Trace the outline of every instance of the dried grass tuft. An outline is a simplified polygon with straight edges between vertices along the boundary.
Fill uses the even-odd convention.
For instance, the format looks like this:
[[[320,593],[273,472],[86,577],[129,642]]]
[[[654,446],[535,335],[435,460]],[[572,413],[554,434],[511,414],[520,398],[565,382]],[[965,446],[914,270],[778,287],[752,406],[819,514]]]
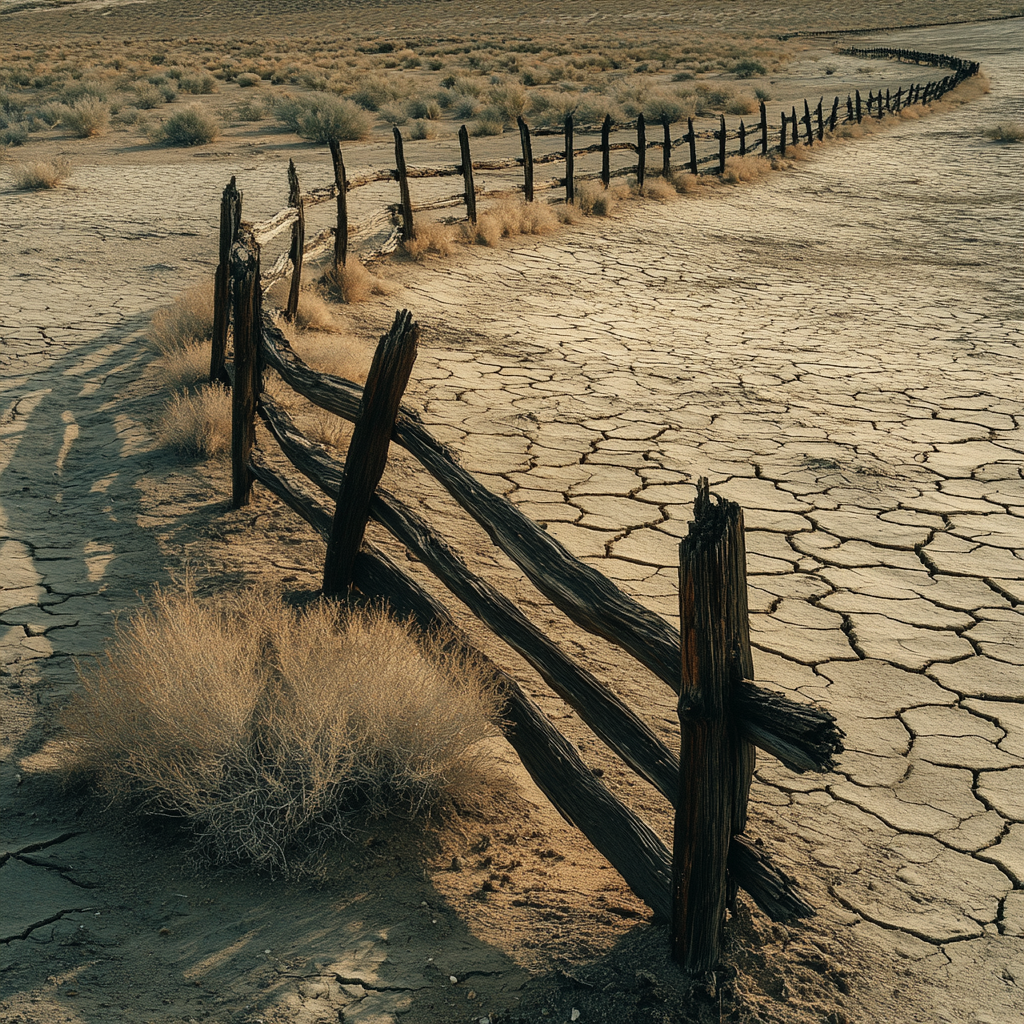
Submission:
[[[122,805],[183,819],[209,857],[221,863],[246,863],[271,870],[290,871],[333,841],[352,835],[358,818],[413,817],[459,804],[477,804],[496,776],[481,750],[481,741],[491,734],[500,703],[481,668],[379,612],[343,612],[325,602],[297,612],[274,597],[246,590],[201,603],[188,581],[181,591],[160,591],[117,630],[115,643],[93,667],[79,667],[82,689],[63,714],[65,741],[60,763],[65,777],[87,777]]]
[[[292,341],[292,345],[301,358],[316,371],[342,377],[348,380],[359,383],[365,382],[372,357],[372,347],[362,341],[346,335],[337,333],[299,332]]]
[[[231,443],[231,398],[227,390],[218,384],[207,384],[196,391],[175,393],[165,408],[164,414],[157,428],[157,435],[163,443],[187,458],[211,458],[224,455],[229,451]]]
[[[67,158],[58,158],[51,161],[40,161],[16,165],[12,170],[13,178],[12,184],[15,189],[24,191],[52,189],[61,184],[71,174],[71,165]]]
[[[671,182],[662,177],[657,176],[645,178],[643,186],[634,184],[630,190],[632,195],[663,202],[678,198],[678,192]]]
[[[348,421],[325,410],[315,409],[311,414],[298,417],[299,426],[305,436],[314,442],[342,452],[347,450],[352,434],[353,427]]]
[[[196,384],[209,375],[211,356],[209,345],[196,343],[173,349],[163,353],[156,371],[158,379],[163,386],[171,391],[178,391]]]
[[[437,222],[423,222],[416,224],[415,238],[403,242],[403,247],[408,254],[418,260],[424,260],[428,255],[449,256],[453,250],[459,235],[458,229],[454,226]]]
[[[356,257],[350,256],[347,261],[336,269],[332,267],[323,274],[320,282],[326,295],[330,298],[349,304],[367,301],[374,295],[387,295],[392,290],[386,280],[368,270]]]
[[[212,340],[213,325],[214,290],[212,282],[205,282],[194,286],[181,293],[170,306],[157,311],[153,316],[147,337],[150,344],[161,353],[167,353]]]
[[[731,184],[754,181],[771,172],[773,166],[765,157],[748,155],[742,157],[736,156],[727,158],[725,171],[722,177],[723,181]]]

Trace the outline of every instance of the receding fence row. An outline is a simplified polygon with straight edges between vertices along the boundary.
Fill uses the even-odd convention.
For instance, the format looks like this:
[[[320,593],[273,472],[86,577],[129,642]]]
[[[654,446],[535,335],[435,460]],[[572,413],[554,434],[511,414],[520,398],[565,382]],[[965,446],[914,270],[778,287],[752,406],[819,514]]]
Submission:
[[[463,648],[474,649],[447,607],[364,536],[369,518],[384,526],[469,611],[522,657],[628,767],[657,790],[677,815],[672,853],[655,830],[605,786],[512,675],[492,665],[503,694],[502,729],[524,765],[560,813],[586,835],[660,918],[672,920],[676,958],[690,970],[708,970],[716,963],[726,908],[740,886],[775,920],[812,913],[791,882],[744,833],[755,746],[767,751],[797,771],[831,769],[842,736],[830,714],[754,684],[748,631],[742,511],[732,503],[712,500],[702,481],[695,506],[695,521],[680,550],[681,629],[649,611],[595,569],[581,562],[509,501],[483,487],[401,402],[415,360],[419,329],[404,310],[379,342],[365,387],[309,369],[262,307],[259,246],[253,231],[243,225],[231,250],[229,284],[234,324],[232,484],[234,505],[247,505],[257,481],[286,503],[327,540],[323,593],[343,600],[355,589],[366,597],[384,599],[400,614],[413,616],[425,629],[442,630]],[[614,690],[567,654],[511,600],[478,575],[419,512],[379,486],[392,441],[410,452],[548,600],[575,624],[623,649],[677,694],[682,739],[678,756]],[[265,373],[272,372],[309,401],[356,424],[344,463],[305,436],[262,386]],[[270,449],[256,443],[257,417],[264,424]],[[314,485],[314,492],[294,478],[289,466]]]
[[[460,162],[449,166],[411,167],[406,163],[402,133],[394,127],[395,166],[348,177],[339,144],[330,144],[334,176],[332,184],[302,192],[293,164],[289,166],[289,205],[252,230],[261,245],[291,227],[292,244],[264,274],[265,286],[290,274],[293,278],[287,313],[294,316],[302,263],[332,248],[335,268],[345,263],[352,238],[390,227],[387,239],[365,255],[365,259],[393,251],[402,241],[414,238],[416,218],[422,213],[463,206],[470,223],[477,221],[477,198],[483,191],[475,181],[475,172],[522,169],[522,185],[487,192],[488,197],[519,193],[530,203],[539,193],[559,189],[567,203],[574,203],[578,181],[595,180],[607,188],[613,178],[632,175],[642,187],[649,172],[668,177],[679,169],[693,174],[724,173],[729,156],[785,154],[788,146],[803,144],[811,147],[840,126],[893,114],[911,105],[932,103],[980,69],[977,63],[945,55],[898,49],[848,49],[844,53],[949,68],[951,73],[940,80],[861,95],[859,90],[826,106],[823,99],[781,112],[779,125],[770,125],[765,102],[760,102],[758,120],[730,128],[721,114],[717,129],[696,130],[690,117],[684,134],[674,138],[668,116],[651,123],[641,114],[634,121],[616,124],[607,116],[601,125],[578,125],[570,113],[559,131],[565,147],[555,152],[534,156],[532,139],[551,130],[531,130],[523,118],[518,118],[520,154],[497,160],[473,161],[467,127],[459,130]],[[399,198],[353,226],[349,218],[348,193],[385,180],[398,182]],[[225,191],[222,208],[220,276],[227,273],[225,245],[230,246],[240,221],[241,196],[233,181]],[[418,179],[461,177],[461,188],[452,194],[421,203],[413,202],[411,182]],[[337,208],[335,224],[309,239],[305,235],[305,210],[332,200]],[[623,150],[636,154],[636,163],[612,168],[612,154]],[[599,153],[601,170],[581,172],[576,161]],[[563,175],[538,179],[536,170],[549,164],[565,165]],[[575,138],[583,133],[599,134],[599,141],[578,148]],[[225,297],[222,285],[218,292],[217,324],[224,323]],[[213,364],[226,336],[219,326]],[[660,150],[660,166],[648,163],[650,150]],[[635,132],[635,140],[612,139],[614,133]],[[697,151],[709,141],[715,142],[711,153]],[[219,365],[212,365],[213,375],[219,375]]]

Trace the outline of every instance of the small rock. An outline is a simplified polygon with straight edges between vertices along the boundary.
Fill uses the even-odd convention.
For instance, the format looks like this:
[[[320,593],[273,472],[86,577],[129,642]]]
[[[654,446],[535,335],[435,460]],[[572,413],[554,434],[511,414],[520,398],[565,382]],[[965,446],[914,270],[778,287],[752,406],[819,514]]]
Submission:
[[[473,990],[469,990],[466,995],[467,1000],[475,1000],[477,997],[477,993]]]
[[[449,980],[453,985],[458,983],[458,980],[456,976],[452,975],[450,977],[449,975]]]

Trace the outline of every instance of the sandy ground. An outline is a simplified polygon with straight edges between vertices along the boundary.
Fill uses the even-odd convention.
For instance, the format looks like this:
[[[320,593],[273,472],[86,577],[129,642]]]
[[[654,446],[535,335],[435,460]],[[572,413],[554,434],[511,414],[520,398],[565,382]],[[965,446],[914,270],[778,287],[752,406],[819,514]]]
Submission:
[[[848,734],[848,749],[835,776],[795,776],[761,759],[751,825],[821,910],[806,926],[776,930],[745,908],[734,930],[724,1013],[746,1020],[1014,1021],[1024,1009],[1024,851],[1021,579],[1024,553],[1020,348],[1021,149],[984,142],[982,128],[1022,116],[1015,23],[901,33],[898,43],[981,59],[994,91],[969,106],[825,151],[795,172],[670,203],[622,207],[616,219],[440,262],[392,268],[397,294],[353,313],[351,326],[374,333],[399,304],[413,309],[425,332],[410,398],[472,469],[657,612],[675,615],[675,550],[700,473],[746,508],[757,675],[828,705]],[[369,838],[321,887],[195,869],[174,832],[122,822],[82,795],[58,793],[41,750],[54,728],[54,710],[75,685],[72,659],[101,651],[113,614],[190,558],[209,590],[271,579],[299,592],[316,587],[320,545],[264,495],[242,513],[229,511],[224,468],[184,466],[155,444],[151,428],[161,406],[140,341],[149,313],[186,282],[210,273],[218,192],[227,174],[237,174],[252,217],[277,209],[283,174],[274,155],[245,159],[226,149],[215,158],[190,155],[138,167],[128,158],[78,167],[72,190],[4,196],[2,536],[3,888],[0,1012],[9,1021],[427,1021],[570,1019],[679,1020],[678,986],[642,904],[535,792],[414,852]],[[422,496],[447,531],[670,737],[672,697],[611,649],[580,637],[552,614],[423,481],[398,465],[396,473]],[[613,767],[566,708],[537,690],[543,705],[629,802],[664,830],[668,816],[654,794]],[[311,181],[323,159],[307,149]]]

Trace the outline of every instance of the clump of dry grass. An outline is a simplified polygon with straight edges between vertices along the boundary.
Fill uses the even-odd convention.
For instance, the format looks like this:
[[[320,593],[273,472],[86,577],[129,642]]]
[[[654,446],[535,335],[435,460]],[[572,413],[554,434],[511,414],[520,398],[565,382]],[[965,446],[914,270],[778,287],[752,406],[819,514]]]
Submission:
[[[458,231],[454,226],[437,222],[421,222],[416,225],[414,238],[403,242],[403,246],[406,252],[415,259],[422,260],[428,255],[446,256],[451,254],[458,236]]]
[[[348,380],[360,383],[365,382],[373,352],[372,347],[365,342],[344,334],[311,332],[299,332],[292,341],[293,348],[306,363],[319,372],[342,377]]]
[[[336,415],[321,409],[315,409],[311,414],[299,417],[299,426],[307,438],[314,442],[343,452],[347,450],[351,438],[353,427],[349,422]]]
[[[12,170],[13,179],[12,184],[15,189],[24,191],[52,189],[64,182],[71,173],[71,164],[67,159],[58,157],[51,161],[38,161],[16,165]]]
[[[466,223],[460,226],[462,239],[469,244],[476,243],[494,246],[502,239],[524,234],[539,235],[552,233],[558,229],[559,217],[551,206],[542,202],[527,202],[516,199],[504,199],[496,203],[486,211],[480,214],[476,225]]]
[[[157,435],[163,443],[187,458],[212,458],[227,454],[231,444],[231,400],[229,392],[219,384],[208,384],[193,392],[183,391],[173,394],[157,427]]]
[[[181,591],[160,591],[117,630],[115,643],[94,666],[79,668],[83,688],[65,711],[61,767],[66,777],[88,777],[119,803],[185,820],[204,851],[218,861],[286,871],[330,842],[352,833],[354,817],[412,816],[458,804],[470,804],[493,775],[479,745],[491,733],[500,703],[481,667],[379,612],[341,611],[326,602],[296,612],[276,598],[248,590],[202,603],[187,580]]]
[[[163,353],[156,370],[157,379],[169,390],[174,391],[190,387],[209,375],[211,357],[210,346],[206,344],[194,343],[170,350]]]
[[[752,155],[741,156],[735,156],[727,158],[725,169],[722,180],[727,183],[733,184],[754,181],[772,171],[772,164],[762,156]]]
[[[677,198],[678,193],[671,181],[659,176],[646,178],[643,185],[634,184],[630,190],[632,195],[664,202]]]
[[[374,295],[388,295],[391,289],[386,280],[368,270],[356,257],[350,255],[345,263],[336,268],[332,267],[322,275],[321,284],[327,296],[348,304],[367,301]]]
[[[578,182],[575,192],[575,203],[581,213],[586,216],[603,217],[611,216],[620,201],[628,195],[629,190],[622,186],[612,186],[606,189],[600,183],[590,180]]]
[[[150,344],[160,352],[165,354],[209,341],[213,333],[214,288],[212,282],[204,282],[188,289],[179,295],[172,304],[156,312],[153,316],[147,337]]]
[[[687,172],[677,172],[672,179],[672,183],[678,192],[684,194],[700,194],[710,186],[706,176],[697,175]]]

